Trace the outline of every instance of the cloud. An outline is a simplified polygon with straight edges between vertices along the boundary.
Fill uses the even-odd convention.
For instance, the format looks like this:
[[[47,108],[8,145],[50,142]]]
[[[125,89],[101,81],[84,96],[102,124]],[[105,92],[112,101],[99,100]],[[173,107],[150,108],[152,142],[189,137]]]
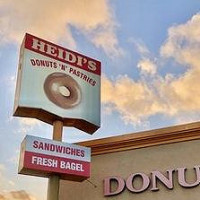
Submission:
[[[164,80],[163,81],[158,83],[157,85],[157,89],[158,89],[163,100],[163,103],[165,103],[168,105],[169,111],[168,109],[168,114],[172,114],[173,115],[183,112],[187,113],[188,112],[199,112],[200,110],[200,91],[199,86],[200,82],[199,78],[200,74],[200,69],[196,70],[197,69],[192,69],[188,71],[185,74],[178,78],[172,78],[172,79],[168,81]]]
[[[155,75],[157,71],[156,59],[153,57],[150,51],[141,39],[137,40],[136,40],[133,38],[132,38],[128,40],[132,43],[133,43],[134,46],[139,54],[139,55],[141,58],[138,62],[137,67],[139,68],[141,75]]]
[[[175,113],[184,112],[200,112],[200,91],[199,87],[200,81],[199,76],[200,78],[200,59],[199,55],[200,49],[200,37],[199,39],[200,31],[200,14],[195,14],[189,21],[184,24],[179,25],[171,27],[168,32],[168,37],[166,41],[163,45],[160,50],[161,55],[165,58],[173,58],[177,62],[183,65],[189,67],[184,74],[177,78],[172,78],[170,81],[161,83],[159,88],[162,96],[166,96],[168,100],[168,104],[171,106]]]
[[[121,76],[116,79],[118,80],[112,81],[104,76],[102,82],[102,103],[106,104],[112,111],[118,111],[121,115],[122,119],[127,123],[130,123],[135,126],[139,126],[146,121],[149,116],[162,112],[164,108],[160,101],[153,91],[146,83],[141,81],[137,82],[133,80],[127,76]]]
[[[5,161],[9,162],[9,164],[13,165],[18,166],[19,158],[20,154],[20,150],[18,149],[13,153],[14,154]]]
[[[172,26],[168,31],[168,37],[166,41],[160,50],[161,55],[166,58],[173,58],[179,63],[194,68],[199,68],[200,60],[199,54],[200,46],[200,36],[199,38],[200,32],[200,14],[195,14],[189,21],[184,24]]]
[[[0,164],[0,171],[5,170],[5,166],[2,164]]]
[[[34,1],[30,0],[14,2],[13,0],[8,0],[6,1],[0,0],[0,43],[14,42],[21,43],[23,35],[27,32],[29,32],[38,36],[51,40],[55,42],[60,41],[64,41],[69,47],[76,48],[76,43],[71,31],[71,27],[75,27],[79,32],[83,34],[95,45],[102,48],[109,56],[116,56],[120,55],[122,51],[119,46],[117,37],[115,32],[117,27],[115,20],[114,14],[107,0],[102,0],[97,1],[89,0],[81,0],[83,1],[76,0],[72,1],[68,0],[60,0],[56,1],[52,0],[42,0],[44,1],[36,0]]]
[[[4,178],[4,173],[6,169],[6,168],[4,164],[0,164],[0,180],[1,178],[0,187],[2,185]]]
[[[146,57],[147,55],[147,57],[151,54],[149,50],[142,40],[140,39],[137,40],[133,38],[131,38],[130,37],[129,42],[133,43],[133,45],[134,45],[136,49],[142,57]]]
[[[156,68],[157,68],[156,64],[152,61],[150,59],[146,58],[147,59],[142,59],[138,62],[137,66],[140,70],[142,74],[144,74],[155,75],[156,73]]]
[[[40,121],[36,119],[28,118],[20,118],[19,121],[20,119],[20,124],[26,126],[31,126],[40,125]]]
[[[18,119],[19,121],[19,128],[17,132],[18,133],[26,134],[32,130],[37,126],[40,126],[41,124],[42,123],[38,120],[33,118],[20,118]]]
[[[11,187],[15,186],[15,183],[11,180],[9,180],[7,179],[5,173],[6,175],[6,170],[7,170],[6,166],[4,164],[0,164],[0,181],[1,179],[0,185],[0,189],[1,189],[5,187],[5,185],[9,185],[9,187]],[[0,200],[1,198],[1,193],[0,195]]]
[[[159,114],[173,119],[178,123],[195,121],[200,118],[200,91],[199,87],[200,83],[200,58],[199,54],[200,50],[200,14],[195,14],[189,21],[184,24],[174,26],[169,29],[167,38],[164,44],[160,48],[160,55],[157,56],[158,63],[162,63],[168,59],[173,58],[175,62],[184,66],[188,66],[185,72],[178,76],[169,72],[164,76],[159,75],[156,69],[159,67],[153,60],[150,52],[142,42],[135,43],[139,53],[141,54],[141,58],[138,63],[137,67],[138,67],[142,75],[150,75],[147,79],[142,77],[136,82],[126,75],[118,77],[116,80],[112,80],[107,77],[104,77],[102,83],[102,101],[105,105],[106,111],[117,111],[121,116],[125,123],[130,123],[134,125],[140,125],[148,121],[150,117]]]
[[[117,38],[114,33],[112,28],[109,26],[107,27],[105,27],[103,31],[98,32],[93,38],[92,36],[92,40],[97,47],[100,47],[104,49],[107,54],[108,55],[109,55],[113,58],[117,56],[118,57],[119,55],[119,57],[124,55],[124,52],[121,47],[120,49],[118,46],[118,42]],[[104,30],[107,29],[107,31]],[[109,47],[109,48],[106,47],[110,46]]]
[[[10,76],[3,76],[0,81],[0,84],[5,85],[3,86],[7,88],[6,92],[9,91],[9,93],[14,94],[16,82],[16,76],[12,75]]]
[[[33,196],[29,195],[26,191],[22,190],[20,191],[14,191],[8,192],[4,194],[0,194],[0,200],[36,200]]]
[[[5,167],[3,164],[0,164],[0,178],[2,180],[3,179],[3,174],[6,168]],[[0,183],[0,185],[3,183]],[[1,181],[2,182],[2,181]]]

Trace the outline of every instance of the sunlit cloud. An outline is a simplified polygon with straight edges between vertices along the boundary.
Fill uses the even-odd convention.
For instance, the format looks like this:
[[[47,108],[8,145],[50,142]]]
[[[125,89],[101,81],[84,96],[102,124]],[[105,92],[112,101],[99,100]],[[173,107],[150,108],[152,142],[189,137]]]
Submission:
[[[132,43],[140,55],[140,56],[145,57],[147,57],[151,54],[148,48],[145,44],[141,39],[137,39],[137,40],[133,38],[131,38],[130,37],[129,42]]]
[[[162,56],[166,58],[173,58],[178,62],[181,64],[188,66],[188,67],[199,68],[200,60],[199,56],[200,44],[200,36],[199,38],[200,32],[200,14],[195,14],[189,21],[184,24],[172,26],[168,31],[168,37],[166,41],[160,50]]]
[[[81,0],[83,1],[76,0],[72,1],[68,0],[60,0],[56,1],[50,0],[39,1],[41,0],[30,1],[32,0],[14,2],[13,0],[8,0],[4,1],[0,0],[0,44],[2,44],[10,42],[21,43],[23,37],[26,31],[27,32],[31,33],[43,38],[57,42],[62,41],[72,48],[76,48],[76,42],[72,34],[71,27],[75,27],[79,32],[83,34],[95,45],[102,48],[110,57],[121,55],[122,51],[119,46],[117,37],[115,32],[117,27],[115,20],[115,18],[108,1],[104,0],[95,1],[91,0]]]
[[[171,27],[168,32],[168,38],[164,44],[161,48],[161,55],[165,58],[174,58],[175,61],[183,65],[189,67],[184,74],[177,78],[172,78],[170,81],[161,83],[159,88],[162,95],[167,97],[168,103],[173,109],[175,114],[178,114],[180,112],[196,112],[200,110],[200,91],[199,87],[200,81],[199,76],[200,78],[200,59],[199,55],[200,49],[200,37],[199,39],[200,31],[200,14],[195,14],[189,21],[184,24],[179,25]]]
[[[120,76],[117,80],[113,81],[104,76],[102,83],[102,103],[106,104],[110,109],[109,111],[113,110],[114,111],[118,111],[125,123],[129,123],[135,126],[140,126],[146,122],[147,118],[152,115],[163,112],[164,108],[162,103],[159,99],[151,89],[146,83],[141,81],[137,82],[133,80],[127,76]]]
[[[154,62],[147,58],[145,59],[146,58],[142,59],[138,62],[137,66],[140,70],[142,74],[154,75],[156,74],[157,68],[156,64]]]
[[[156,60],[153,56],[148,48],[141,39],[139,40],[137,40],[132,38],[128,40],[133,44],[137,52],[139,53],[140,59],[137,64],[138,69],[139,68],[141,75],[155,75],[157,71],[157,67]]]
[[[129,123],[135,125],[139,125],[149,121],[149,117],[159,114],[173,119],[178,123],[195,120],[199,119],[200,105],[200,91],[199,87],[200,83],[200,58],[199,54],[200,50],[200,41],[199,37],[200,33],[200,14],[197,14],[184,24],[174,26],[169,29],[167,38],[164,44],[160,48],[160,55],[158,55],[156,59],[152,59],[151,53],[148,49],[142,42],[136,43],[136,47],[141,56],[141,58],[137,65],[141,75],[149,75],[148,81],[142,78],[136,81],[125,75],[113,80],[109,79],[108,77],[104,77],[102,83],[102,101],[106,106],[106,111],[112,112],[113,111],[117,111],[121,116],[125,123]],[[163,62],[169,58],[173,58],[175,62],[188,67],[187,70],[178,77],[169,73],[163,77],[157,73],[158,64],[154,60],[158,60]]]
[[[0,194],[0,200],[36,200],[33,196],[29,195],[26,191],[22,190],[20,191],[13,191],[2,194]]]
[[[20,118],[19,120],[21,125],[28,126],[34,126],[42,124],[41,123],[39,120],[30,118]]]
[[[18,118],[19,126],[19,128],[16,133],[20,133],[24,135],[28,133],[34,129],[35,127],[40,126],[41,126],[41,124],[42,122],[36,119],[32,118]]]

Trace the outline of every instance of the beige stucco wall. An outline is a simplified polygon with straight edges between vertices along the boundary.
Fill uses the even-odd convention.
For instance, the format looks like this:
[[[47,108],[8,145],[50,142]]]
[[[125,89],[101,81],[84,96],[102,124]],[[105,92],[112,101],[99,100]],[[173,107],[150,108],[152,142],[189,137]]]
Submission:
[[[108,176],[120,176],[126,179],[131,173],[143,172],[149,176],[152,170],[157,170],[164,172],[169,169],[181,167],[185,167],[189,169],[187,175],[188,180],[194,181],[194,172],[192,168],[196,165],[200,165],[200,140],[192,140],[194,141],[183,142],[172,144],[162,145],[114,153],[100,155],[92,157],[92,171],[90,181],[98,187],[95,187],[87,181],[80,183],[76,183],[69,181],[61,181],[60,190],[60,200],[103,200],[107,199],[112,200],[131,200],[135,199],[140,200],[200,200],[200,186],[190,189],[182,188],[177,181],[177,174],[174,172],[174,190],[167,190],[162,184],[158,184],[160,191],[154,192],[148,190],[142,193],[135,194],[130,192],[126,189],[119,195],[111,197],[104,197],[103,192],[103,179]]]

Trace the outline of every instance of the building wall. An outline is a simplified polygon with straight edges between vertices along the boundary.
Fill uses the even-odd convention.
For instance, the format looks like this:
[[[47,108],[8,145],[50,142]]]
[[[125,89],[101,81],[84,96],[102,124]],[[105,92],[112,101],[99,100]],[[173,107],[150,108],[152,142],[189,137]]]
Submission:
[[[144,148],[140,149],[100,155],[92,157],[92,174],[90,180],[92,183],[85,181],[81,183],[76,183],[68,181],[62,181],[60,188],[60,200],[78,200],[82,199],[93,200],[114,199],[127,200],[131,200],[135,199],[140,200],[167,200],[171,199],[176,200],[199,200],[200,190],[200,186],[191,189],[183,188],[177,183],[177,173],[174,173],[174,190],[169,190],[161,184],[158,185],[160,191],[154,192],[148,190],[138,194],[129,192],[126,188],[121,194],[111,197],[104,197],[103,192],[103,178],[110,176],[120,176],[126,179],[131,173],[142,172],[148,175],[154,170],[158,170],[164,172],[168,169],[183,167],[188,168],[187,175],[187,180],[192,182],[195,180],[193,167],[200,164],[200,158],[199,154],[200,148],[200,140],[193,141],[172,144],[155,146],[155,147]]]
[[[60,188],[60,200],[78,200],[82,199],[91,200],[104,200],[108,199],[113,200],[131,200],[135,199],[140,200],[199,200],[200,192],[200,186],[192,188],[184,188],[179,185],[177,179],[177,172],[173,173],[174,183],[174,189],[172,190],[167,189],[162,183],[158,183],[159,191],[154,192],[149,189],[141,193],[132,193],[126,189],[121,193],[115,196],[109,197],[104,197],[103,188],[103,179],[109,176],[119,176],[125,179],[131,174],[141,172],[149,176],[152,171],[157,170],[164,173],[169,169],[174,169],[182,167],[186,167],[187,169],[186,177],[188,182],[194,182],[196,177],[193,167],[199,165],[200,165],[200,158],[199,154],[200,150],[200,139],[168,144],[159,145],[136,149],[122,151],[92,156],[92,163],[91,178],[87,181],[81,183],[77,183],[69,181],[61,181]],[[140,180],[137,180],[139,185]]]

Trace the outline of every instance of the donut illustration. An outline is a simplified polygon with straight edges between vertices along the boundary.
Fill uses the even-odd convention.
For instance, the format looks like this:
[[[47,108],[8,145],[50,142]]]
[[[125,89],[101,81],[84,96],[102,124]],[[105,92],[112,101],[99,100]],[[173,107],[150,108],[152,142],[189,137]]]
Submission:
[[[46,95],[48,99],[56,105],[64,109],[69,109],[74,107],[78,105],[81,101],[81,95],[82,97],[81,89],[78,83],[70,76],[64,73],[63,73],[58,72],[50,74],[45,80],[44,85],[44,90]]]

